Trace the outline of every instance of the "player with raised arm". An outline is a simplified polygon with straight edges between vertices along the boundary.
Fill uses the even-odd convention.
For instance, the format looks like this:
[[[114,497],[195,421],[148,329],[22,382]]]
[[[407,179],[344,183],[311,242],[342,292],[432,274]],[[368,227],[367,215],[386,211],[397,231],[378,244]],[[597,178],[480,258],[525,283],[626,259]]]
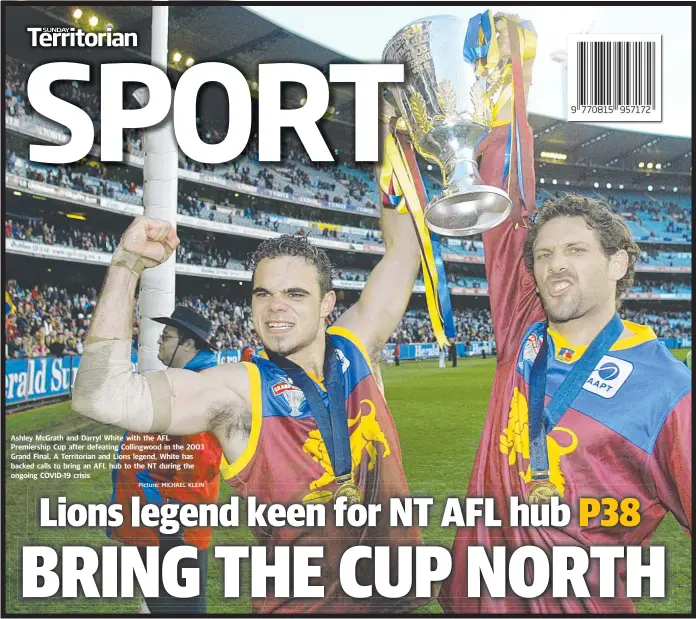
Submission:
[[[339,563],[344,550],[355,545],[392,546],[393,571],[397,570],[396,546],[421,544],[418,527],[389,527],[389,498],[409,495],[396,428],[371,366],[404,314],[419,269],[420,255],[411,219],[385,207],[381,218],[386,253],[371,273],[359,300],[326,331],[325,322],[337,299],[331,287],[332,267],[327,255],[304,237],[283,236],[260,243],[253,260],[252,311],[254,326],[267,357],[254,356],[251,363],[226,364],[197,373],[176,368],[133,375],[130,364],[132,309],[141,270],[157,266],[171,255],[180,241],[168,222],[139,217],[128,227],[112,260],[90,328],[74,391],[72,409],[83,416],[138,432],[163,432],[179,436],[208,430],[217,436],[225,457],[220,473],[245,500],[252,495],[261,503],[329,502],[344,495],[349,503],[360,501],[383,506],[377,527],[334,527],[332,509],[327,509],[327,527],[269,527],[252,531],[260,544],[265,545],[270,562],[278,545],[324,545],[324,557],[312,562],[322,568],[316,583],[324,586],[324,598],[275,597],[272,587],[265,599],[253,598],[252,605],[255,612],[405,612],[419,603],[412,594],[398,600],[379,597],[352,599],[345,594],[339,582]],[[356,578],[359,584],[374,584],[374,563],[358,561]]]
[[[619,319],[620,295],[631,286],[638,249],[626,224],[601,201],[571,195],[548,202],[535,214],[534,198],[533,139],[525,116],[517,118],[522,154],[522,182],[513,174],[510,193],[513,201],[513,217],[482,235],[498,359],[487,416],[466,496],[492,497],[503,527],[486,529],[482,524],[458,530],[453,551],[453,570],[438,596],[444,611],[462,614],[631,613],[635,609],[625,592],[626,561],[617,561],[616,593],[614,597],[599,597],[599,566],[593,558],[585,577],[587,596],[571,587],[569,597],[553,598],[550,589],[539,597],[523,598],[508,590],[508,596],[494,599],[483,584],[481,596],[469,598],[468,548],[484,546],[490,558],[493,546],[505,546],[508,555],[521,546],[534,546],[550,553],[554,546],[646,545],[668,511],[691,534],[691,380],[688,372],[647,327]],[[528,502],[544,502],[555,496],[571,507],[572,519],[568,527],[509,527],[509,501],[512,496]],[[578,521],[578,501],[583,497],[635,498],[640,505],[638,521],[603,528],[597,518],[584,527]],[[502,186],[508,126],[494,128],[481,145],[480,173],[486,183]],[[501,22],[496,22],[502,57],[511,58],[508,32]],[[531,66],[525,64],[524,87],[515,93],[521,102],[531,82]]]

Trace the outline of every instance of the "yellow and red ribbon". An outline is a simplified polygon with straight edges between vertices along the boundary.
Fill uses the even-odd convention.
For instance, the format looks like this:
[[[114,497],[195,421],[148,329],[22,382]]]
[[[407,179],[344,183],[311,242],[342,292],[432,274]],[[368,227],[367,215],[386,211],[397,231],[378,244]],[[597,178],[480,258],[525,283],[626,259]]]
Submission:
[[[438,293],[438,273],[429,230],[425,225],[424,210],[427,200],[418,169],[413,148],[405,136],[391,133],[385,139],[382,168],[380,174],[380,185],[386,205],[396,209],[399,214],[410,214],[417,233],[421,251],[421,262],[425,287],[427,306],[435,337],[440,346],[444,347],[447,343],[444,327],[443,314]]]

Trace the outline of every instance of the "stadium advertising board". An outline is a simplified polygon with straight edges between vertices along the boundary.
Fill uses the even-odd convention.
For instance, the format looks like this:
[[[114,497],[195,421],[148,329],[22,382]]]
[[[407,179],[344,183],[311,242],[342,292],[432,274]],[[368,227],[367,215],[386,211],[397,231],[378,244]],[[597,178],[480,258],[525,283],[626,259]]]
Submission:
[[[55,357],[11,359],[6,362],[5,369],[5,404],[10,407],[27,402],[71,395],[81,358],[80,354],[62,357]],[[240,361],[242,351],[238,349],[228,349],[217,352],[218,363],[236,363]],[[133,353],[131,359],[133,371],[137,372],[137,354]]]
[[[3,424],[3,616],[175,615],[408,616],[687,615],[692,607],[692,517],[691,298],[691,139],[662,128],[692,103],[671,68],[691,53],[686,9],[631,6],[631,21],[622,7],[513,7],[500,13],[463,6],[299,6],[183,5],[49,5],[3,2],[5,106],[5,384]]]
[[[73,384],[80,358],[70,357],[46,357],[48,358],[24,359],[16,359],[8,360],[5,366],[5,405],[11,405],[28,401],[56,397],[68,394]]]

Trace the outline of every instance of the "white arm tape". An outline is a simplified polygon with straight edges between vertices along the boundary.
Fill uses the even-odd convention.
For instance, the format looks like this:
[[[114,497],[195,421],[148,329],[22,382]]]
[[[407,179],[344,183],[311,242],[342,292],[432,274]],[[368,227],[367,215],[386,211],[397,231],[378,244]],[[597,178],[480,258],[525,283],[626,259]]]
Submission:
[[[134,432],[166,431],[170,425],[173,394],[169,379],[164,371],[149,372],[146,376],[132,373],[130,340],[103,340],[87,344],[78,369],[73,393],[72,408],[77,413],[103,423],[113,424]]]

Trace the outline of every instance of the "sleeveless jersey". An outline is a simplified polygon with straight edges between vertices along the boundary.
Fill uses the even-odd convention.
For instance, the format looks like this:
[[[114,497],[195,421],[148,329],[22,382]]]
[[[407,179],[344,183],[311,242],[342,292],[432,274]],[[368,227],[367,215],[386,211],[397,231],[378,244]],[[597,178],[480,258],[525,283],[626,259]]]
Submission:
[[[266,358],[254,357],[250,371],[253,417],[250,442],[242,456],[232,464],[223,463],[221,474],[242,498],[255,497],[258,503],[289,504],[307,502],[327,503],[325,527],[279,527],[257,528],[252,531],[259,543],[266,546],[269,562],[273,559],[275,546],[319,545],[324,547],[324,558],[313,560],[312,565],[321,565],[321,575],[314,584],[324,585],[324,598],[274,598],[272,589],[266,599],[252,599],[253,612],[331,613],[405,611],[428,601],[410,596],[400,599],[387,599],[376,596],[368,599],[353,599],[344,594],[339,582],[339,562],[344,551],[355,545],[391,546],[392,569],[396,575],[396,545],[414,546],[422,543],[418,527],[389,527],[389,498],[408,496],[408,488],[402,464],[401,451],[395,424],[373,374],[369,358],[361,342],[347,329],[332,326],[328,330],[341,365],[350,437],[353,479],[363,493],[363,503],[380,504],[382,508],[376,527],[356,528],[348,526],[336,527],[333,520],[334,513],[330,503],[337,488],[327,449],[302,391],[292,383],[286,373]],[[374,571],[370,560],[362,560],[357,563],[357,582],[365,585],[374,584]],[[328,395],[319,381],[325,406],[329,407]]]

